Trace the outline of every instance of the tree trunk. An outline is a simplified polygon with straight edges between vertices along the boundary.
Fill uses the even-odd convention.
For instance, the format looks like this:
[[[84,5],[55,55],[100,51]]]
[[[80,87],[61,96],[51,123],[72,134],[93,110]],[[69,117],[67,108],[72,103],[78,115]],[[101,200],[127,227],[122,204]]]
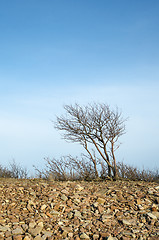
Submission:
[[[111,149],[113,160],[113,174],[114,176],[113,175],[114,180],[117,180],[118,178],[118,173],[116,163],[116,159],[114,153],[114,142],[111,142],[111,146],[112,144]]]
[[[116,181],[118,178],[118,174],[117,169],[114,165],[113,172],[113,176],[114,174],[113,179]]]
[[[95,172],[95,177],[98,178],[99,178],[99,175],[97,170],[96,159],[94,159],[91,153],[88,149],[86,140],[85,142],[85,146],[84,146],[86,150],[90,156],[91,159],[93,163]]]
[[[98,171],[97,170],[96,161],[93,161],[94,165],[95,173],[96,178],[99,178]]]
[[[111,179],[112,175],[111,172],[111,168],[108,164],[108,175]]]

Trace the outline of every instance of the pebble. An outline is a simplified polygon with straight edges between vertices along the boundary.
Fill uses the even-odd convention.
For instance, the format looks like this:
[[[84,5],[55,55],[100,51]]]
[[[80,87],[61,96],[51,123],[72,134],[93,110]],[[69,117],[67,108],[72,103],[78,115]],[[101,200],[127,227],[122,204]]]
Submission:
[[[67,201],[68,199],[63,193],[61,197],[61,198],[63,201]]]
[[[42,211],[46,209],[47,206],[45,204],[41,206],[41,209]]]
[[[151,219],[155,219],[156,221],[157,217],[153,214],[151,213],[147,213],[147,217],[148,215]]]
[[[31,235],[35,237],[36,236],[40,234],[43,228],[40,226],[35,227],[37,228],[30,228],[28,231]]]
[[[23,229],[21,228],[17,228],[13,230],[12,233],[14,235],[19,235],[23,234]]]
[[[30,240],[32,239],[28,236],[25,236],[23,240]]]
[[[90,239],[88,235],[84,233],[83,232],[80,236],[80,239]]]

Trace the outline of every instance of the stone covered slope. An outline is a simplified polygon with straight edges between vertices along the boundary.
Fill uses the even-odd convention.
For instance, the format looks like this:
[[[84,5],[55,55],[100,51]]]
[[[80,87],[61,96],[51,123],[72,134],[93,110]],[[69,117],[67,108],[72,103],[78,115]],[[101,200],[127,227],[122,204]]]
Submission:
[[[43,180],[27,180],[1,179],[0,186],[0,239],[12,240],[29,240],[33,239],[37,240],[66,239],[107,239],[112,240],[123,239],[159,239],[159,186],[155,183],[120,181],[114,182],[110,181],[102,182],[47,182]]]

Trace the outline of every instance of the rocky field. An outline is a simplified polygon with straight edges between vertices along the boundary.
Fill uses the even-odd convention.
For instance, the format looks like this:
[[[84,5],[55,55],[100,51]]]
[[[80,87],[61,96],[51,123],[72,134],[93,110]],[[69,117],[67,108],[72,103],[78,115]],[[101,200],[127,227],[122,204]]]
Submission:
[[[125,240],[130,239],[159,239],[159,184],[155,183],[125,181],[85,182],[59,182],[39,180],[25,180],[1,179],[0,186],[0,239],[12,240],[31,240],[72,239],[80,240],[81,239],[101,239],[116,240],[121,239]]]

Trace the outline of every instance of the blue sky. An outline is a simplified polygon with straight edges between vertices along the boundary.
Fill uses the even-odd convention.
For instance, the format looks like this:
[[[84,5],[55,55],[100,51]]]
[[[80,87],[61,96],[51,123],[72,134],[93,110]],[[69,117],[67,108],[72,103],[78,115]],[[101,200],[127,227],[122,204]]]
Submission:
[[[159,5],[158,0],[131,1],[123,0],[103,0],[97,1],[93,0],[81,1],[70,0],[66,1],[62,0],[29,0],[25,1],[15,0],[1,0],[0,5],[0,135],[0,164],[7,164],[13,159],[32,170],[32,165],[44,167],[44,157],[56,157],[69,154],[78,155],[82,149],[76,144],[66,143],[53,127],[51,120],[55,120],[55,115],[63,114],[63,104],[72,104],[76,102],[83,104],[91,102],[104,102],[122,109],[124,115],[129,117],[127,124],[127,133],[121,140],[122,144],[117,154],[118,160],[142,167],[156,168],[159,164],[159,155],[158,151],[159,137],[159,110],[158,106],[159,100]]]

